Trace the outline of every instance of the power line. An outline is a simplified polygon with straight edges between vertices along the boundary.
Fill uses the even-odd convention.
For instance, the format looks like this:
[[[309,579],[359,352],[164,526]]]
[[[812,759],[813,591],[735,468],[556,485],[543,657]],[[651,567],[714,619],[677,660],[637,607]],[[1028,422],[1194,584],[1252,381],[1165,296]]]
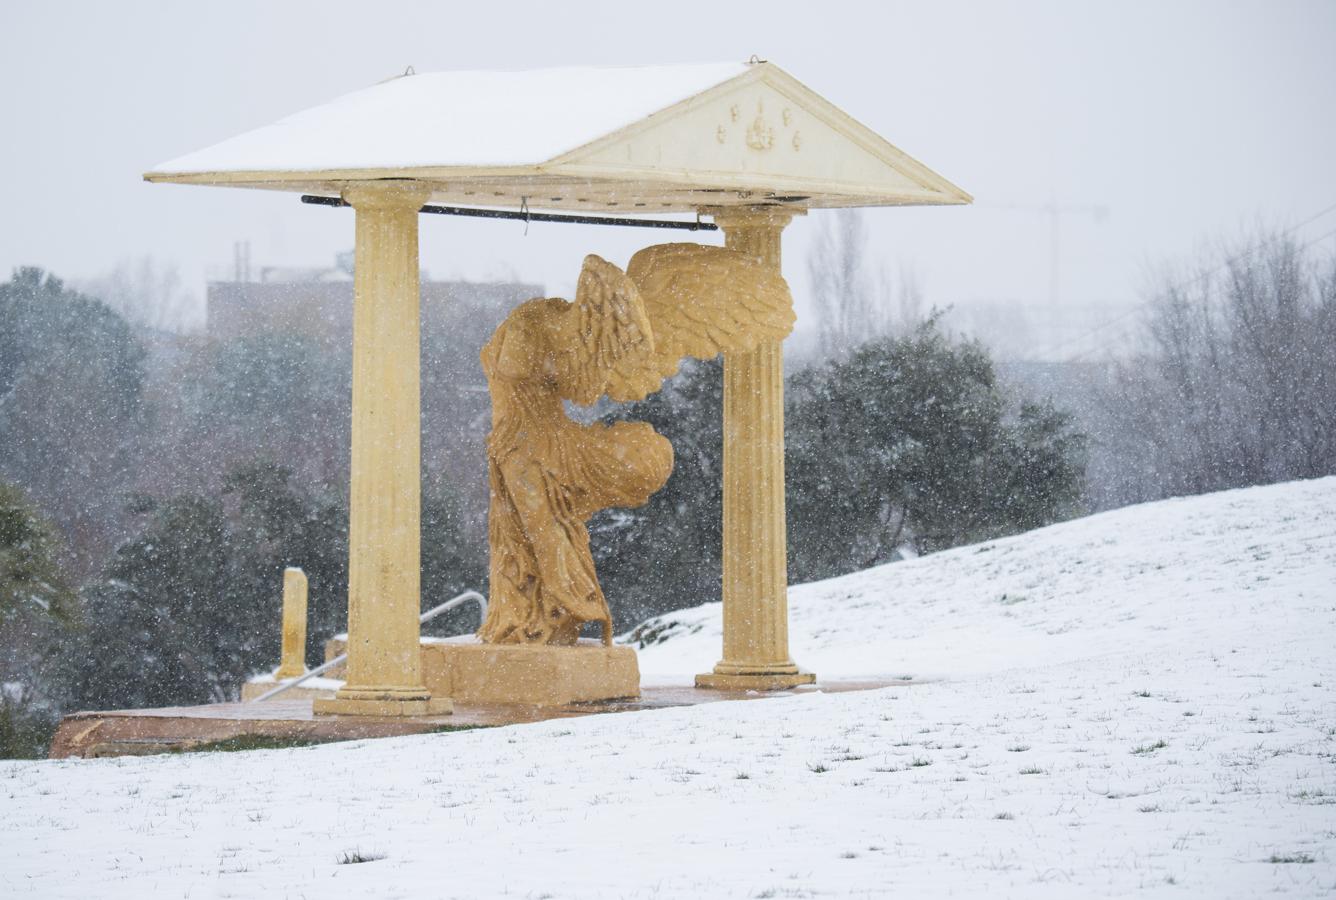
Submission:
[[[1223,269],[1254,250],[1259,249],[1261,245],[1256,245],[1227,259],[1217,267],[1190,278],[1173,288],[1181,290]],[[1135,313],[1139,312],[1154,300],[1148,300],[1140,303],[1111,320],[1067,343],[1074,343],[1122,320]],[[1336,235],[1336,229],[1332,229],[1320,236],[1300,245],[1298,249],[1303,249]],[[1093,353],[1093,348],[1077,353],[1062,361],[1073,362]]]
[[[1041,205],[1008,204],[984,206],[983,208],[1041,213],[1048,216],[1050,244],[1049,253],[1049,290],[1048,301],[1051,308],[1058,304],[1060,253],[1061,216],[1082,214],[1092,216],[1096,224],[1101,224],[1109,217],[1109,208],[1102,204],[1060,204],[1053,198],[1049,203]]]
[[[1052,352],[1056,352],[1086,339],[1138,313],[1155,300],[1149,298],[1130,307],[1122,313],[1074,337],[1063,341],[1050,348]],[[1217,266],[1199,273],[1174,286],[1173,290],[1182,290],[1219,272],[1238,260],[1261,247],[1263,243],[1258,243],[1226,258]],[[1336,210],[1336,202],[1320,211],[1280,232],[1280,236],[1288,235]],[[1299,246],[1300,250],[1322,241],[1336,234],[1336,228]],[[1087,349],[1062,360],[1062,362],[1074,362],[1090,354],[1094,349]]]

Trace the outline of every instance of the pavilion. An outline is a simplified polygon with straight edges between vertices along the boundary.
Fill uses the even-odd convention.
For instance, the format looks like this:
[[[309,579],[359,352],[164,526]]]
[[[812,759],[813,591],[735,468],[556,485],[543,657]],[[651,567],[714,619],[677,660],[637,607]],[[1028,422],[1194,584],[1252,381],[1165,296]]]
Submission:
[[[688,212],[712,219],[724,232],[726,245],[780,268],[780,234],[792,217],[816,208],[967,204],[970,197],[769,62],[744,64],[405,74],[159,165],[143,176],[151,182],[259,188],[341,199],[355,209],[355,248],[348,664],[346,686],[319,711],[381,715],[426,715],[449,707],[424,689],[419,650],[420,441],[418,215],[425,203],[447,203],[476,208],[631,216]],[[813,680],[791,660],[788,645],[784,498],[782,346],[776,342],[725,358],[723,583],[724,637],[721,661],[696,679],[699,687],[781,689]]]

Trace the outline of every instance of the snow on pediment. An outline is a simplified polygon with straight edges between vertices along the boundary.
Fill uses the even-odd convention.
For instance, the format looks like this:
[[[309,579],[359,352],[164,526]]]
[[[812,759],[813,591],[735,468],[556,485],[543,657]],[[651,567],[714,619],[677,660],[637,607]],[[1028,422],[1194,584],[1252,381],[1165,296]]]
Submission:
[[[433,201],[489,206],[637,212],[692,211],[711,207],[775,203],[800,207],[968,203],[968,195],[912,159],[775,66],[761,63],[623,68],[577,68],[508,72],[450,72],[403,76],[348,95],[163,164],[144,175],[148,181],[243,186],[336,195],[353,182],[409,177],[431,185]]]

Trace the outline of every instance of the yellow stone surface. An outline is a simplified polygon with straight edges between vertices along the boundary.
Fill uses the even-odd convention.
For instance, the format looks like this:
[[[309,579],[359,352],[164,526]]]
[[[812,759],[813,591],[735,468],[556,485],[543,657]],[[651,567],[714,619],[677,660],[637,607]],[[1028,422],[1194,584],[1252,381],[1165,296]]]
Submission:
[[[289,567],[284,570],[283,589],[281,663],[274,676],[278,680],[299,677],[305,673],[305,646],[307,629],[308,587],[307,577],[300,568]]]
[[[761,691],[784,690],[815,682],[815,675],[807,672],[797,672],[785,674],[775,673],[726,674],[717,672],[698,674],[695,681],[697,687],[721,690],[737,691],[742,690]]]
[[[489,538],[491,558],[489,611],[478,635],[488,644],[573,644],[585,622],[602,622],[605,645],[611,642],[611,616],[595,572],[585,521],[601,508],[641,506],[668,478],[673,462],[671,445],[646,423],[580,424],[566,416],[564,400],[589,405],[605,395],[616,401],[639,400],[658,390],[686,356],[708,359],[720,353],[766,353],[791,331],[794,320],[790,292],[778,270],[739,250],[684,243],[653,246],[636,253],[625,272],[595,255],[586,258],[573,303],[559,298],[534,299],[520,306],[500,325],[480,354],[492,397],[493,427],[488,440],[490,485]]]
[[[349,562],[349,633],[346,684],[334,698],[315,701],[317,712],[364,715],[421,715],[439,713],[443,704],[432,705],[421,675],[419,644],[420,568],[420,377],[418,211],[428,193],[413,184],[392,183],[348,189],[344,196],[356,211]]]
[[[433,695],[448,696],[461,705],[497,704],[545,706],[639,697],[639,664],[634,649],[626,646],[605,646],[594,640],[583,640],[569,647],[538,644],[483,644],[470,639],[441,641],[428,639],[422,642],[422,672],[426,686]],[[326,655],[331,659],[344,651],[344,643],[336,638],[327,644]]]
[[[448,693],[460,703],[559,706],[571,703],[639,697],[639,667],[634,649],[623,646],[605,646],[595,641],[582,641],[573,646],[436,643],[423,646],[423,664],[430,689]]]
[[[723,657],[712,672],[696,677],[697,687],[766,690],[780,689],[814,681],[814,675],[799,672],[788,651],[782,344],[774,340],[760,343],[754,350],[724,354],[723,467]],[[714,217],[725,233],[726,247],[754,258],[777,274],[781,268],[780,235],[792,216],[786,209],[720,210]]]

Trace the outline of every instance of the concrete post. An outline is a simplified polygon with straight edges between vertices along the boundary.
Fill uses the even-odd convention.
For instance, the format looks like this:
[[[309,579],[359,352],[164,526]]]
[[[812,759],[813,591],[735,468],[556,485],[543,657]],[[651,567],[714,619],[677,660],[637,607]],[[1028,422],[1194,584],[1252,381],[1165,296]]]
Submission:
[[[315,700],[315,712],[372,715],[417,715],[450,712],[449,698],[432,699],[423,682],[419,639],[420,589],[420,359],[418,211],[429,195],[426,189],[412,183],[390,183],[346,189],[343,195],[356,211],[349,562],[348,658],[346,684],[333,699]]]
[[[281,662],[274,678],[281,680],[299,677],[306,673],[305,658],[305,647],[307,631],[308,585],[307,578],[301,568],[289,567],[284,570],[283,589]]]
[[[697,687],[756,690],[781,689],[814,682],[814,674],[800,672],[788,653],[782,344],[771,340],[750,352],[725,354],[723,428],[723,657],[712,672],[696,676]],[[725,232],[726,247],[755,256],[778,273],[781,262],[781,233],[792,217],[788,210],[744,209],[717,212],[713,217]]]

